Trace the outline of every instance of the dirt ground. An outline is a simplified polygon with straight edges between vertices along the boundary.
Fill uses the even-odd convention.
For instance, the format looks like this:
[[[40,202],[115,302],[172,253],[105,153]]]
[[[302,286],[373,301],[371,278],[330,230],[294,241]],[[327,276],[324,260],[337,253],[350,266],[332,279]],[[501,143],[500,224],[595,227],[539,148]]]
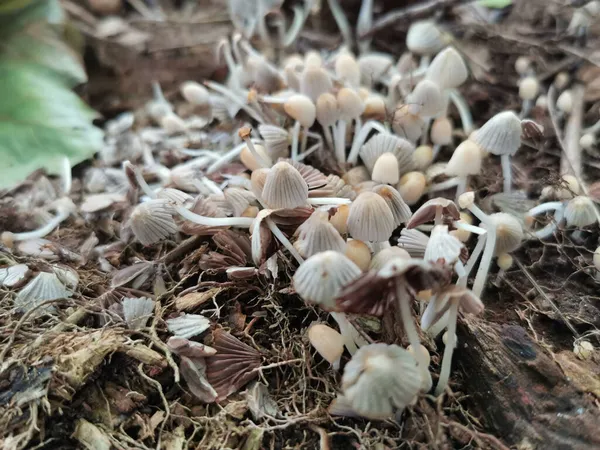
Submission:
[[[87,239],[94,230],[103,244],[114,244],[114,239],[98,231],[99,224],[72,217],[49,236],[58,262],[76,270],[80,278],[77,295],[55,304],[55,313],[34,319],[12,310],[9,290],[0,304],[0,440],[5,448],[59,449],[80,448],[113,448],[278,449],[585,449],[600,448],[600,353],[585,361],[573,354],[573,344],[585,338],[597,349],[600,344],[600,311],[599,280],[591,259],[598,244],[598,226],[578,230],[562,229],[547,241],[529,240],[513,255],[516,264],[503,275],[491,274],[482,299],[486,308],[483,316],[459,323],[450,394],[441,397],[423,396],[397,420],[375,421],[330,416],[326,410],[338,391],[341,376],[312,349],[305,334],[310,323],[330,320],[327,313],[304,303],[289,287],[293,263],[281,252],[278,277],[261,274],[250,279],[231,280],[221,271],[205,262],[213,251],[223,253],[210,235],[184,236],[149,247],[133,244],[115,247],[108,259],[115,268],[124,268],[136,261],[152,261],[147,279],[133,287],[100,270],[96,261],[81,256]],[[497,13],[503,20],[489,25],[462,8],[460,1],[435,0],[404,3],[393,21],[374,32],[373,47],[400,57],[411,20],[434,16],[454,38],[453,44],[466,56],[472,76],[461,88],[478,126],[499,111],[521,109],[514,64],[517,57],[527,54],[533,62],[543,90],[547,90],[558,72],[569,72],[573,84],[585,86],[581,128],[600,120],[600,21],[593,22],[584,41],[564,33],[574,9],[570,2],[518,1]],[[87,36],[85,60],[90,80],[79,92],[107,119],[142,106],[150,97],[152,80],[159,80],[168,98],[176,98],[179,83],[187,79],[223,78],[227,71],[210,56],[217,40],[233,31],[221,2],[201,2],[202,6],[191,24],[175,6],[170,9],[173,19],[154,28],[127,9],[122,16],[144,31],[152,30],[152,38],[144,50],[122,48],[84,32],[99,18],[75,1],[67,1],[67,10]],[[168,335],[165,320],[182,311],[210,316],[213,329],[224,328],[260,354],[262,368],[255,375],[259,385],[247,385],[222,402],[206,404],[195,397],[180,379],[179,363],[165,345]],[[523,204],[535,204],[544,186],[557,185],[565,148],[556,135],[564,136],[568,120],[552,120],[550,112],[535,106],[530,116],[544,128],[544,139],[522,148],[513,161],[516,188],[524,192]],[[142,332],[128,330],[110,308],[121,295],[138,296],[153,292],[158,305],[150,326]],[[309,21],[297,42],[298,49],[334,48],[341,42],[324,1],[322,16]],[[500,160],[492,158],[472,184],[487,212],[507,209],[493,194],[502,191]],[[35,176],[30,182],[0,197],[0,229],[15,232],[30,228],[29,217],[13,207],[20,195],[30,195]],[[402,338],[375,319],[355,318],[372,340],[402,343]],[[590,186],[599,179],[600,154],[584,153],[581,178]],[[21,262],[44,270],[50,262],[0,249],[0,263]],[[73,200],[82,202],[82,175],[94,162],[88,162],[74,169]],[[376,2],[375,24],[398,7],[393,1]],[[432,354],[432,373],[438,373],[443,343],[428,341]],[[341,1],[351,23],[356,23],[360,1]],[[447,160],[453,149],[445,148],[440,159]],[[118,211],[113,217],[97,219],[120,222]],[[211,332],[203,343],[212,344]]]

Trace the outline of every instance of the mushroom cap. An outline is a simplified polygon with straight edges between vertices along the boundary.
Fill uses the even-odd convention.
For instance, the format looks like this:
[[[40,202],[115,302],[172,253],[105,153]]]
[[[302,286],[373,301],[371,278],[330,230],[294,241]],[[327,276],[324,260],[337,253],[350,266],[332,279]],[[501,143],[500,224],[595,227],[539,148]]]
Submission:
[[[407,228],[414,228],[419,225],[432,221],[435,217],[437,209],[441,208],[443,216],[448,216],[454,220],[460,220],[460,212],[455,203],[451,200],[440,197],[437,197],[426,202],[415,212],[407,224]]]
[[[383,122],[385,120],[387,113],[386,109],[385,98],[381,95],[372,93],[364,100],[365,104],[365,109],[362,116],[366,119],[371,119]]]
[[[306,67],[302,73],[300,79],[300,93],[308,97],[313,102],[315,102],[321,94],[331,92],[333,88],[333,84],[329,73],[324,69],[320,67],[315,68],[313,67]]]
[[[414,258],[423,258],[425,253],[426,247],[429,240],[429,236],[422,232],[416,229],[411,229],[405,228],[401,231],[397,246],[405,250]]]
[[[332,93],[327,92],[322,94],[317,98],[316,107],[316,117],[319,124],[325,127],[334,125],[339,118],[340,114],[336,97]]]
[[[526,76],[519,81],[519,97],[524,100],[532,100],[536,98],[539,91],[539,82],[535,76]]]
[[[187,81],[182,84],[180,90],[182,95],[187,102],[192,104],[201,106],[208,105],[210,97],[208,90],[202,85],[196,82],[192,81]]]
[[[275,160],[281,157],[287,157],[290,143],[290,137],[288,132],[286,129],[270,124],[260,124],[258,127],[259,134],[263,139],[270,160]]]
[[[568,226],[583,227],[594,224],[597,220],[597,213],[593,202],[588,196],[576,196],[567,203],[564,214]]]
[[[326,251],[314,255],[307,259],[299,266],[294,275],[293,280],[294,287],[299,296],[304,300],[311,303],[319,304],[323,309],[330,310],[336,308],[335,299],[338,295],[343,287],[358,277],[362,273],[359,267],[343,254],[335,251]]]
[[[432,165],[433,157],[433,148],[428,145],[422,145],[417,147],[413,153],[412,158],[413,164],[416,169],[421,170],[425,170]]]
[[[151,245],[160,241],[177,232],[178,228],[173,218],[173,208],[170,202],[164,199],[154,199],[140,204],[135,207],[130,216],[129,222],[132,230],[136,238],[144,245]]]
[[[392,212],[384,199],[374,192],[365,191],[359,194],[350,207],[347,224],[349,233],[355,238],[365,241],[374,242],[384,242],[389,239],[394,229],[394,218]]]
[[[435,82],[428,79],[424,79],[417,84],[412,92],[407,98],[406,102],[409,107],[409,111],[411,114],[418,115],[422,117],[431,117],[440,113],[444,107],[444,98],[440,88]]]
[[[380,269],[387,263],[391,260],[395,258],[399,258],[410,259],[411,255],[404,249],[399,247],[390,247],[381,250],[375,254],[371,260],[370,264],[369,269],[378,271]]]
[[[346,243],[337,230],[328,220],[328,215],[327,211],[317,210],[307,220],[298,227],[296,234],[298,237],[294,246],[303,257],[307,258],[321,252],[331,250],[343,253],[345,249]]]
[[[360,66],[354,56],[348,53],[343,53],[337,57],[335,61],[335,73],[339,80],[343,82],[350,87],[357,88],[360,86],[361,74]]]
[[[424,174],[418,171],[413,171],[405,174],[401,177],[397,187],[397,189],[407,204],[411,206],[418,202],[424,193],[427,184],[427,180]]]
[[[455,237],[448,233],[448,226],[444,225],[436,225],[433,229],[426,247],[424,257],[426,261],[434,262],[442,260],[446,263],[444,264],[452,265],[459,260],[464,245]]]
[[[447,47],[434,57],[429,66],[426,73],[426,79],[433,81],[442,89],[448,89],[455,88],[463,84],[468,79],[468,69],[464,60],[458,51],[452,47]]]
[[[311,344],[324,359],[334,366],[339,365],[339,361],[344,351],[344,339],[341,334],[332,328],[324,324],[317,323],[310,326],[308,333],[308,338]]]
[[[392,121],[392,128],[395,134],[411,142],[415,142],[421,136],[425,122],[419,115],[415,115],[410,112],[410,105],[402,105],[394,111]]]
[[[262,192],[261,198],[269,207],[274,209],[283,208],[295,208],[306,204],[308,197],[308,185],[298,170],[288,163],[284,161],[280,161],[273,166],[267,174]]]
[[[368,270],[371,262],[371,250],[367,244],[362,241],[355,239],[349,239],[346,245],[345,251],[345,255],[351,260],[363,271]]]
[[[251,188],[256,198],[262,198],[262,194],[266,181],[268,175],[271,169],[264,168],[260,168],[252,171],[250,180],[251,184]]]
[[[246,145],[242,149],[240,153],[240,160],[245,167],[250,170],[254,171],[262,167],[261,162],[257,161],[254,155]],[[253,144],[255,151],[266,161],[271,162],[271,158],[266,149],[262,145],[258,144]]]
[[[358,57],[358,63],[361,74],[361,80],[364,84],[368,85],[379,80],[388,72],[390,68],[394,66],[394,60],[392,56],[386,53],[369,52]]]
[[[364,101],[360,97],[357,92],[350,88],[341,88],[337,94],[337,101],[340,113],[340,119],[348,121],[358,117],[362,114],[365,108]]]
[[[520,246],[524,236],[522,226],[518,219],[510,214],[501,212],[499,213],[495,213],[488,216],[489,221],[496,230],[496,241],[494,255],[497,256],[501,254],[512,252]],[[483,228],[487,228],[487,224],[482,224]]]
[[[287,114],[295,120],[299,122],[303,127],[310,128],[313,124],[316,118],[316,107],[309,97],[301,94],[295,94],[288,98],[284,104],[284,109]]]
[[[407,222],[411,218],[412,214],[410,208],[402,198],[399,192],[394,187],[386,185],[377,185],[372,190],[383,198],[392,212],[395,227]]]
[[[373,181],[389,184],[397,184],[400,178],[399,171],[399,165],[398,160],[394,154],[390,152],[386,152],[379,157],[374,164],[371,176]]]
[[[464,177],[471,175],[477,175],[481,172],[482,156],[479,146],[470,140],[465,140],[455,150],[445,169],[446,175]]]
[[[434,53],[445,45],[443,34],[434,21],[430,20],[414,21],[409,28],[406,39],[406,45],[411,52],[417,54],[429,55]]]
[[[482,149],[490,153],[497,155],[505,155],[503,154],[514,155],[518,150],[521,143],[521,122],[517,115],[511,111],[506,111],[497,114],[489,120],[478,130],[471,135],[469,139],[476,143]]]
[[[415,149],[414,145],[407,140],[403,138],[389,134],[380,133],[369,139],[361,148],[359,154],[368,170],[372,173],[379,157],[386,153],[392,153],[398,160],[398,167],[402,174],[412,169],[412,155]]]
[[[452,143],[452,138],[453,126],[451,120],[447,116],[443,116],[435,119],[432,124],[430,134],[431,140],[434,145],[448,145]]]
[[[395,409],[402,409],[409,405],[419,393],[421,382],[421,375],[417,365],[417,360],[407,351],[397,345],[377,344],[370,344],[359,349],[345,367],[342,379],[342,385],[344,396],[349,402],[352,409],[362,416],[371,419],[382,419],[391,416]]]

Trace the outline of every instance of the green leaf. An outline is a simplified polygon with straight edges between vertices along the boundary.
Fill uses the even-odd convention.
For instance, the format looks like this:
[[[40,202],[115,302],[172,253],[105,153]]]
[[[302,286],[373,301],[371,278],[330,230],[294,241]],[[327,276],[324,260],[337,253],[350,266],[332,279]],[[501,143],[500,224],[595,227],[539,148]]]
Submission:
[[[53,24],[62,24],[66,17],[62,9],[58,0],[7,0],[0,0],[0,36],[6,36],[20,31],[26,26],[31,23],[41,21]]]
[[[4,99],[0,104],[0,154],[4,163],[0,166],[0,188],[6,188],[21,180],[34,170],[43,167],[53,174],[58,170],[61,156],[67,156],[73,165],[90,157],[102,147],[103,137],[102,131],[92,125],[91,121],[98,115],[92,110],[57,77],[41,71],[35,66],[9,62],[0,62],[0,98]]]
[[[479,0],[478,3],[482,6],[492,9],[502,9],[506,7],[511,5],[513,3],[512,0]]]

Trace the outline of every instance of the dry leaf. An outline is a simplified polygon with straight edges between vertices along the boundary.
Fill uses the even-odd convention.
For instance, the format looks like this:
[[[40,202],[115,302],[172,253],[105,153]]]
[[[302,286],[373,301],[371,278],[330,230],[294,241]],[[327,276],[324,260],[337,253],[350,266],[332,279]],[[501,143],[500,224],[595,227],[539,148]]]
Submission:
[[[197,292],[189,293],[180,297],[175,300],[175,306],[178,311],[188,311],[200,306],[209,301],[215,298],[223,289],[218,287],[215,287],[203,292]]]
[[[575,386],[582,391],[594,394],[595,396],[600,397],[600,367],[592,361],[579,361],[571,351],[563,351],[555,355],[556,360],[559,364],[567,377],[569,377]]]

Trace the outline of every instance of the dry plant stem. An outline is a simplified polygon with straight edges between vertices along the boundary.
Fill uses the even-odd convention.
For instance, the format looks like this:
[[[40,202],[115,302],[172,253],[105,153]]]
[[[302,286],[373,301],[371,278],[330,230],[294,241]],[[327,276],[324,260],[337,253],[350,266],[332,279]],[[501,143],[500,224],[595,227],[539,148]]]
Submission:
[[[442,394],[448,385],[451,369],[452,358],[456,342],[456,326],[458,315],[458,304],[456,300],[451,300],[451,304],[449,310],[447,334],[447,339],[444,350],[440,372],[438,383],[435,390],[435,395],[438,396]]]
[[[157,449],[161,449],[161,440],[165,424],[166,424],[170,416],[170,409],[169,404],[162,389],[162,385],[157,381],[145,374],[143,370],[143,364],[141,363],[137,366],[137,370],[140,376],[149,383],[155,386],[160,396],[162,402],[165,409],[165,415],[161,423],[160,430],[158,434]]]
[[[549,303],[554,310],[561,319],[577,339],[580,335],[568,319],[560,310],[556,304],[549,298],[531,274],[517,258],[513,257],[514,262],[525,275],[532,284],[535,289],[545,301]]]
[[[579,142],[583,117],[584,97],[584,93],[585,89],[583,85],[577,84],[571,88],[573,106],[565,128],[564,141],[564,152],[561,156],[560,175],[573,175],[579,180],[582,173],[582,154]]]

